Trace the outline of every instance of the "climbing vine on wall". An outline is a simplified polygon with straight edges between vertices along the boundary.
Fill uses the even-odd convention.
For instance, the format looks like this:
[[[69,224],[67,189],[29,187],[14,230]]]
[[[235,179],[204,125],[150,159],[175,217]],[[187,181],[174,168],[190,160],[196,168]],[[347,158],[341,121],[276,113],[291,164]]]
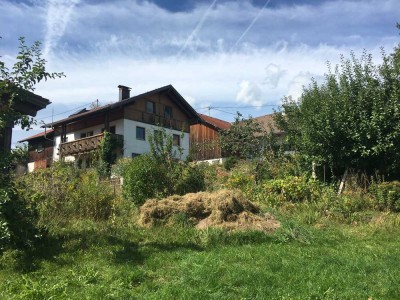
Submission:
[[[122,149],[123,145],[123,141],[121,137],[117,135],[108,132],[104,132],[104,136],[100,143],[98,153],[99,159],[98,170],[100,177],[109,177],[111,174],[111,166],[116,162],[117,156],[117,149]]]

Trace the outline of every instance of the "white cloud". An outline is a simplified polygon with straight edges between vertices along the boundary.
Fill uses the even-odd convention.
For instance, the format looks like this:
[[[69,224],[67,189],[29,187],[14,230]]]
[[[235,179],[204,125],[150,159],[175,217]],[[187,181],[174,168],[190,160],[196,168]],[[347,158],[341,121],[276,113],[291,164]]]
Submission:
[[[277,65],[273,63],[270,63],[265,69],[266,75],[264,81],[263,79],[263,84],[265,84],[267,88],[275,89],[277,86],[279,82],[282,77],[286,72],[285,70],[282,70],[280,65]]]
[[[250,1],[218,1],[201,24],[197,26],[204,16],[212,1],[200,3],[191,11],[169,12],[148,1],[121,0],[105,1],[63,0],[59,2],[51,1],[48,7],[39,0],[28,6],[20,2],[3,0],[0,4],[0,28],[7,28],[0,43],[0,55],[4,58],[15,57],[17,36],[22,36],[46,41],[45,50],[51,63],[48,71],[65,71],[66,78],[48,81],[38,86],[37,92],[59,105],[64,104],[71,107],[98,99],[105,103],[117,100],[117,85],[122,84],[133,87],[132,94],[137,94],[168,84],[173,84],[178,91],[197,107],[239,105],[237,101],[248,104],[278,104],[284,95],[298,96],[302,85],[308,83],[311,76],[320,76],[327,71],[326,60],[337,63],[341,54],[348,55],[352,49],[358,56],[364,48],[373,54],[374,60],[380,61],[380,45],[390,52],[399,39],[394,25],[400,18],[398,0],[377,0],[355,1],[350,0],[328,1],[311,5],[280,5],[276,7],[268,6],[260,13],[260,7],[253,6]],[[257,21],[231,53],[229,51],[259,12]],[[176,55],[182,47],[186,47],[179,59]]]
[[[240,103],[241,104],[247,104],[251,105],[258,106],[262,105],[262,91],[260,87],[256,84],[254,82],[250,82],[246,80],[242,80],[239,85],[239,91],[236,97],[236,101]]]
[[[48,5],[46,21],[46,32],[44,48],[44,56],[47,57],[56,45],[63,35],[70,19],[72,13],[75,5],[79,3],[79,0],[48,0]]]

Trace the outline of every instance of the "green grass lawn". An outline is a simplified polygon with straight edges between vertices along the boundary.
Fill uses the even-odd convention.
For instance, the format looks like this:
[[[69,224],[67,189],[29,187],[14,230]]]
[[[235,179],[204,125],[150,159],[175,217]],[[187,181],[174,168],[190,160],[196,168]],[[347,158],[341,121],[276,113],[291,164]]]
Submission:
[[[192,228],[178,227],[170,228],[141,229],[132,225],[87,222],[76,222],[64,229],[51,234],[47,244],[33,253],[25,255],[19,252],[8,252],[2,257],[0,275],[0,299],[369,299],[400,299],[400,227],[398,222],[387,221],[379,225],[335,225],[318,228],[289,223],[272,236],[256,232],[229,234],[219,230],[196,231]],[[398,216],[389,220],[398,220]]]

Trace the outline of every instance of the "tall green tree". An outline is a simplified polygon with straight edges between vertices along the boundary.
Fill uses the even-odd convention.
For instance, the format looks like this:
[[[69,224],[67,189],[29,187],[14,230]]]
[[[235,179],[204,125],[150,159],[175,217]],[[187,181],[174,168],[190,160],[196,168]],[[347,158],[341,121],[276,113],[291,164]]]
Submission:
[[[220,136],[220,141],[221,147],[223,152],[230,156],[236,157],[242,159],[252,158],[259,155],[263,147],[265,134],[264,130],[259,123],[255,122],[252,117],[245,119],[242,116],[238,111],[235,120],[229,128],[221,131]]]
[[[328,63],[328,72],[323,83],[318,83],[314,80],[304,90],[298,102],[288,97],[283,100],[282,111],[276,116],[276,122],[287,134],[288,142],[311,162],[329,166],[333,176],[339,177],[345,169],[350,168],[370,174],[378,173],[395,178],[400,177],[400,51],[398,46],[390,56],[382,52],[382,62],[379,66],[372,62],[372,56],[364,52],[359,59],[352,52],[349,59],[341,58],[341,63],[332,70]]]
[[[33,92],[35,89],[35,85],[44,80],[59,78],[64,76],[64,73],[50,72],[46,71],[46,60],[42,57],[41,48],[40,49],[41,44],[38,40],[31,46],[27,46],[23,37],[19,37],[19,51],[14,64],[11,68],[8,68],[4,62],[0,60],[0,129],[4,128],[10,121],[21,125],[22,128],[27,128],[34,122],[33,118],[22,114],[14,110],[14,104],[17,99],[23,101],[26,96],[25,92],[29,91]]]
[[[42,55],[40,47],[40,42],[36,42],[31,46],[26,46],[24,38],[20,38],[19,51],[14,65],[9,69],[4,62],[0,60],[0,131],[11,123],[21,125],[22,128],[27,128],[34,122],[33,118],[22,114],[14,109],[16,101],[23,101],[27,95],[26,91],[34,91],[35,85],[44,80],[58,78],[65,75],[62,73],[48,73],[45,67],[46,62]],[[33,242],[38,235],[38,231],[35,225],[35,212],[23,201],[14,188],[13,183],[8,173],[3,171],[9,169],[9,164],[14,160],[3,152],[0,156],[0,253],[5,249],[11,247],[23,248],[32,246]]]

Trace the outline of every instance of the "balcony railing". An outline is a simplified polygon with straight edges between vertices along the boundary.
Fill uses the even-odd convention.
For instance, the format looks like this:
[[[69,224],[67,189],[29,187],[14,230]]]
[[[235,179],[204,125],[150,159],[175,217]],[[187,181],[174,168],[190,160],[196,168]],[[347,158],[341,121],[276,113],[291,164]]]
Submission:
[[[91,152],[99,148],[101,140],[102,140],[104,136],[104,133],[76,140],[69,142],[61,143],[60,146],[60,155],[61,157],[68,156],[72,156]],[[116,134],[112,134],[117,138],[122,140],[124,136]]]
[[[167,118],[163,116],[157,114],[149,113],[133,109],[128,109],[126,112],[126,117],[133,120],[154,125],[169,128],[180,131],[189,132],[189,126],[187,122],[171,118]]]

